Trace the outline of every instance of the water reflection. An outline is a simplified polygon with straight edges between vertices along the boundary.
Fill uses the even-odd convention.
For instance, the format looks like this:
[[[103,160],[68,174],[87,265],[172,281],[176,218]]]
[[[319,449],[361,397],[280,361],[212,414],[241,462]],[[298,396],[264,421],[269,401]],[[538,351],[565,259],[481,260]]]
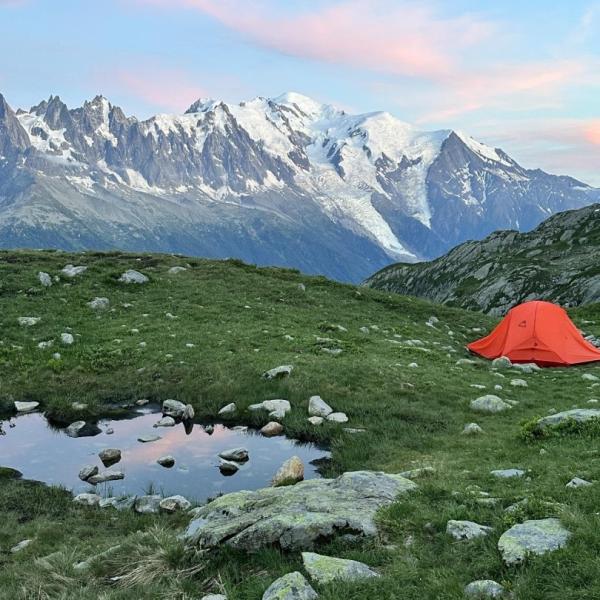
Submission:
[[[0,439],[0,465],[17,469],[27,478],[64,486],[76,493],[93,490],[93,486],[80,480],[78,474],[83,465],[97,465],[101,472],[105,469],[97,453],[109,447],[122,450],[122,459],[111,468],[125,473],[125,479],[95,486],[101,495],[143,494],[152,489],[166,495],[177,494],[199,501],[224,493],[267,486],[282,462],[295,454],[305,462],[305,478],[319,477],[315,466],[309,463],[314,460],[329,456],[329,452],[310,444],[300,444],[283,436],[267,438],[250,430],[231,429],[217,423],[210,434],[197,424],[186,431],[183,424],[165,428],[153,428],[161,414],[151,409],[142,409],[131,418],[116,420],[103,420],[98,423],[101,433],[92,437],[71,438],[64,433],[64,429],[50,424],[41,413],[26,414],[3,423]],[[219,472],[219,452],[241,446],[248,449],[251,460],[242,464],[235,475],[227,477]],[[171,454],[176,460],[174,467],[166,468],[156,463],[157,458]],[[141,443],[136,440],[140,435],[160,434],[161,440],[149,443]],[[109,436],[105,431],[113,429],[113,433]]]

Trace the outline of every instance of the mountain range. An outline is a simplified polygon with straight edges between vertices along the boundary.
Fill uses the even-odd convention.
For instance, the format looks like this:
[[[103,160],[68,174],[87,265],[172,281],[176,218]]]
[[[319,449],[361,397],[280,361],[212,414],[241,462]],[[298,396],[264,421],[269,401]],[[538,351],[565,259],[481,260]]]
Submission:
[[[497,229],[530,230],[551,214],[600,201],[600,191],[572,178],[524,168],[502,151],[482,144],[465,134],[451,130],[424,132],[384,112],[354,115],[293,92],[273,99],[259,98],[236,105],[215,100],[198,100],[182,115],[158,115],[143,121],[127,115],[101,95],[71,110],[56,95],[27,110],[13,110],[0,94],[0,248],[115,249],[180,253],[216,258],[235,257],[254,263],[292,267],[354,283],[394,261],[413,262],[435,258],[466,239],[479,239]]]
[[[552,216],[531,232],[498,231],[481,241],[466,242],[434,261],[415,264],[397,264],[385,268],[368,279],[365,284],[377,289],[426,298],[436,302],[478,310],[494,315],[502,315],[518,303],[536,299],[549,300],[569,307],[600,302],[600,203],[576,210],[568,211]]]

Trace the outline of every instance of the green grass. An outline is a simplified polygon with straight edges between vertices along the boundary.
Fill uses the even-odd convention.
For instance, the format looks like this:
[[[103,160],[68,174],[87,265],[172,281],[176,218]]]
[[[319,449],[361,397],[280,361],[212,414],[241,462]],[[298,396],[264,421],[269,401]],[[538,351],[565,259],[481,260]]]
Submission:
[[[318,587],[321,600],[460,598],[464,586],[474,579],[495,578],[522,599],[569,599],[600,598],[600,526],[598,485],[573,491],[564,486],[574,476],[600,481],[600,452],[594,430],[575,429],[536,440],[523,435],[523,425],[549,412],[586,404],[600,390],[581,378],[582,372],[599,372],[597,366],[547,370],[531,375],[507,372],[504,380],[493,373],[487,361],[457,367],[456,359],[467,356],[463,344],[481,335],[472,328],[490,329],[495,322],[484,315],[309,277],[288,270],[260,269],[234,261],[219,262],[156,255],[32,252],[0,253],[0,409],[8,414],[14,400],[37,400],[51,417],[66,422],[82,416],[71,403],[86,402],[86,419],[118,413],[140,397],[158,401],[173,397],[192,404],[199,418],[213,418],[220,407],[234,401],[241,410],[232,423],[264,425],[266,417],[243,410],[250,404],[271,398],[288,398],[294,408],[283,424],[291,437],[330,443],[333,454],[324,474],[333,476],[347,470],[371,469],[395,472],[432,465],[436,472],[418,480],[419,490],[380,514],[382,538],[356,546],[337,540],[317,551],[364,561],[382,572],[382,578],[365,584],[338,584]],[[203,593],[225,591],[231,600],[257,599],[277,576],[302,567],[299,554],[269,549],[251,556],[224,549],[213,555],[185,552],[177,536],[188,520],[184,515],[147,516],[74,506],[67,492],[4,476],[0,468],[0,598],[200,598]],[[573,533],[567,548],[511,569],[503,566],[496,545],[499,535],[519,519],[558,515]],[[366,427],[367,433],[350,435],[331,423],[315,428],[306,422],[308,398],[315,393],[350,417],[349,427]],[[448,519],[468,519],[494,527],[494,533],[482,540],[457,543],[444,533]],[[491,416],[474,414],[468,402],[485,392],[520,401],[511,411]],[[85,274],[42,289],[36,278],[40,270],[56,275],[67,262],[89,266]],[[140,286],[119,284],[118,275],[132,267],[151,277],[148,284]],[[289,379],[269,382],[260,379],[266,369],[289,363],[295,367]],[[528,469],[526,479],[495,480],[488,471],[509,466]],[[592,306],[573,314],[575,320],[596,320],[585,329],[600,334],[600,308]],[[94,562],[89,573],[74,572],[73,564],[119,544],[120,549]],[[97,295],[110,298],[111,310],[97,314],[85,304]],[[485,436],[461,436],[462,427],[473,420],[482,425]],[[35,540],[25,550],[13,555],[7,550],[26,537]],[[20,327],[17,318],[37,315],[42,321],[33,327]],[[526,497],[530,503],[510,515],[502,509]],[[75,336],[75,345],[61,346],[59,335],[69,329]],[[510,377],[527,379],[529,388],[512,388]],[[168,267],[189,264],[188,271],[169,276]],[[435,330],[424,323],[432,314],[441,319]],[[324,353],[322,347],[343,348],[340,357]],[[495,505],[481,503],[481,491],[498,500]],[[402,342],[421,339],[427,352]],[[42,351],[37,343],[52,339],[55,345]],[[486,391],[470,388],[470,384],[486,385]],[[374,326],[367,335],[359,329]]]

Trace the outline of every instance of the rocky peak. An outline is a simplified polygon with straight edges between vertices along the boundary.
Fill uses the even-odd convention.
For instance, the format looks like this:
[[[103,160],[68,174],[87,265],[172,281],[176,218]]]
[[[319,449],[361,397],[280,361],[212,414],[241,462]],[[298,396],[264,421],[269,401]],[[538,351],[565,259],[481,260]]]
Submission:
[[[27,149],[30,145],[29,137],[27,133],[20,123],[14,112],[2,94],[0,94],[0,160],[3,158],[14,158],[18,152]]]

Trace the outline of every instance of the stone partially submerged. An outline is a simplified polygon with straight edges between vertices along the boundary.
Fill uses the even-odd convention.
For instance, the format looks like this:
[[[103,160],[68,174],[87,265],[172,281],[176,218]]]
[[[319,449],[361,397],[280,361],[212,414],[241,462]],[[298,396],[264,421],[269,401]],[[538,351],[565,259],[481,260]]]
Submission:
[[[329,539],[338,534],[351,534],[368,537],[376,535],[377,529],[374,518],[379,509],[392,503],[399,495],[416,489],[416,484],[402,476],[369,471],[347,472],[336,479],[317,479],[300,482],[296,485],[230,493],[216,499],[199,509],[184,534],[187,540],[203,548],[214,548],[224,543],[235,548],[254,552],[261,548],[276,545],[283,549],[298,550],[312,548],[316,542]]]
[[[571,533],[564,528],[557,518],[547,518],[536,520],[528,520],[523,523],[515,525],[502,534],[498,542],[498,548],[502,555],[504,562],[509,566],[522,563],[529,554],[540,555],[556,550],[565,546]]]

